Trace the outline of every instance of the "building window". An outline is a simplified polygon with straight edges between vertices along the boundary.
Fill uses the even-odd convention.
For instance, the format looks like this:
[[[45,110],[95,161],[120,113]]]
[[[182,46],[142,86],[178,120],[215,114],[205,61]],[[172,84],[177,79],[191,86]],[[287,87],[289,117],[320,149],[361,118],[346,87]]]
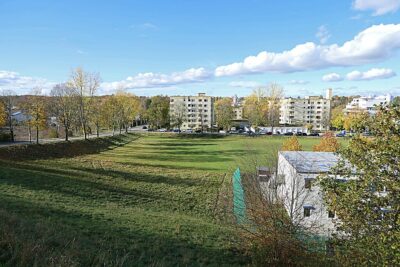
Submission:
[[[309,206],[305,207],[304,208],[304,217],[310,217],[311,213],[311,211],[313,208]]]
[[[305,180],[305,188],[307,189],[311,189],[312,179],[308,178],[303,179]]]
[[[335,218],[335,212],[334,211],[330,211],[329,209],[328,214],[328,218]]]

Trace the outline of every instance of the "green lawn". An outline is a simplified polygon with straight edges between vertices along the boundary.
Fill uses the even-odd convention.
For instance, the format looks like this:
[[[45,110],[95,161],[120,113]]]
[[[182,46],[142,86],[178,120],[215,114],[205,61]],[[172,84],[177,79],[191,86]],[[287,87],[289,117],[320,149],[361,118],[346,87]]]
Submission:
[[[266,155],[276,153],[285,137],[257,137],[193,138],[156,134],[138,138],[130,137],[132,142],[98,153],[66,158],[16,161],[0,160],[0,262],[11,266],[40,265],[87,266],[134,266],[148,265],[159,266],[172,265],[176,266],[217,265],[242,265],[248,263],[248,259],[239,253],[235,246],[234,237],[230,228],[214,218],[214,212],[217,196],[225,173],[229,176],[232,170],[250,158],[257,158],[261,162],[269,159]],[[303,149],[309,149],[319,140],[314,138],[300,138]]]

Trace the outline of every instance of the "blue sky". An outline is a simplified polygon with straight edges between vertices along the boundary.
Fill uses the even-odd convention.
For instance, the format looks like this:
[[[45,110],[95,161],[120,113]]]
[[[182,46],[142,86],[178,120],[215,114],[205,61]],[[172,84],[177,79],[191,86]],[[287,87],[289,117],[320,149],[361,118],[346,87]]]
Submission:
[[[316,1],[219,0],[123,1],[100,1],[0,0],[0,89],[11,89],[20,94],[28,93],[33,87],[43,87],[47,92],[53,84],[67,80],[72,69],[81,66],[88,71],[100,73],[103,81],[99,94],[112,93],[115,88],[123,88],[138,95],[174,94],[194,94],[201,91],[213,95],[248,95],[253,88],[275,82],[281,84],[288,96],[324,94],[325,88],[334,88],[334,93],[342,95],[390,93],[400,95],[400,0],[360,0]]]

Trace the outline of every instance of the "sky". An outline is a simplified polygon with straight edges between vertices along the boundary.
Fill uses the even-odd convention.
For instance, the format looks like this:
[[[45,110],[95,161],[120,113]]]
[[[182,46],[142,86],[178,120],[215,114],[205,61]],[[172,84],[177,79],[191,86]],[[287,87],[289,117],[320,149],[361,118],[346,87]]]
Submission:
[[[400,0],[310,0],[304,1],[282,0],[278,1],[266,0],[112,0],[58,0],[0,0],[0,89],[12,90],[19,94],[27,94],[35,88],[42,88],[44,93],[48,93],[55,84],[67,81],[75,67],[81,67],[87,71],[99,73],[103,80],[97,94],[110,94],[119,88],[138,95],[190,95],[202,92],[216,96],[248,95],[253,89],[275,83],[282,85],[286,96],[324,95],[327,88],[332,88],[335,95],[376,95],[389,93],[400,96]]]

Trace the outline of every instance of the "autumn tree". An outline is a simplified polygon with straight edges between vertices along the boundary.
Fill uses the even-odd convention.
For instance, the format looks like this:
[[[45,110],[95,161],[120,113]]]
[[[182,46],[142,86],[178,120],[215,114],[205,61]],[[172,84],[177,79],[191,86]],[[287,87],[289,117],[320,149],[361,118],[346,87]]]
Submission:
[[[172,126],[177,127],[178,127],[178,131],[180,134],[180,130],[183,123],[187,120],[186,116],[187,112],[187,107],[184,101],[176,101],[170,108],[170,114]]]
[[[322,138],[321,137],[320,143],[313,146],[313,151],[320,152],[336,152],[339,150],[340,146],[337,139],[332,132],[326,132]]]
[[[15,97],[16,93],[11,90],[3,90],[2,92],[1,101],[5,109],[6,125],[7,125],[9,129],[11,142],[15,142],[14,131],[14,122],[12,117],[13,109],[16,103]]]
[[[122,129],[125,129],[125,132],[127,132],[130,124],[132,123],[135,118],[139,113],[140,105],[140,99],[132,94],[122,91],[118,91],[115,95],[115,100],[118,107],[117,113],[120,133],[122,133]]]
[[[165,96],[154,96],[151,98],[151,102],[148,109],[146,113],[146,116],[150,125],[157,128],[158,129],[162,127],[167,126],[169,122],[169,98]]]
[[[253,126],[257,127],[266,125],[267,123],[269,104],[266,94],[265,90],[261,88],[253,91],[249,96],[245,97],[244,105],[243,109],[244,117],[249,120],[249,123]]]
[[[0,101],[0,127],[4,126],[5,125],[7,120],[6,117],[6,112],[4,104]]]
[[[225,130],[229,130],[232,124],[232,121],[234,117],[234,112],[231,98],[224,98],[217,100],[214,105],[216,120],[217,125]]]
[[[24,112],[28,118],[27,122],[29,130],[29,137],[31,142],[31,128],[35,129],[36,135],[36,143],[39,144],[39,134],[40,130],[44,129],[46,125],[47,120],[46,109],[46,103],[44,98],[41,94],[41,88],[35,88],[32,93],[32,94],[28,96],[23,104],[21,105]]]
[[[99,74],[86,72],[81,68],[79,67],[72,71],[70,79],[66,84],[72,89],[73,89],[77,99],[79,120],[85,139],[87,139],[88,135],[90,131],[90,115],[93,110],[92,108],[96,92],[100,85],[100,78]]]
[[[338,231],[345,234],[334,236],[334,244],[336,248],[336,258],[338,266],[400,266],[400,260],[400,188],[399,184],[400,164],[400,106],[391,106],[389,107],[380,107],[373,120],[366,120],[364,123],[373,134],[374,138],[366,138],[359,134],[352,138],[348,146],[339,151],[340,160],[337,166],[331,171],[330,175],[320,177],[320,184],[324,194],[324,199],[330,210],[334,210],[340,220],[337,224]]]
[[[302,147],[298,140],[297,136],[295,135],[293,135],[293,136],[289,138],[284,141],[281,150],[284,151],[302,151]]]
[[[332,109],[331,116],[331,123],[332,127],[336,129],[336,130],[340,130],[344,129],[344,123],[345,119],[344,112],[343,113],[344,106],[340,105]]]
[[[104,103],[103,108],[101,112],[101,118],[102,124],[110,129],[112,129],[112,133],[114,136],[116,128],[118,128],[121,123],[118,118],[120,118],[118,114],[119,111],[117,99],[116,99],[115,95],[111,95],[106,97]]]
[[[65,137],[65,141],[69,141],[69,136],[72,126],[78,122],[78,100],[75,93],[73,88],[70,87],[65,84],[56,84],[52,89],[50,93],[52,98],[52,102],[51,109],[53,114],[57,117],[58,123],[62,124],[64,131]]]
[[[272,127],[272,133],[275,126],[279,126],[280,120],[280,114],[281,100],[283,97],[283,87],[278,84],[274,83],[272,83],[267,86],[266,91],[266,96],[268,100],[268,113],[267,117],[268,125]]]

